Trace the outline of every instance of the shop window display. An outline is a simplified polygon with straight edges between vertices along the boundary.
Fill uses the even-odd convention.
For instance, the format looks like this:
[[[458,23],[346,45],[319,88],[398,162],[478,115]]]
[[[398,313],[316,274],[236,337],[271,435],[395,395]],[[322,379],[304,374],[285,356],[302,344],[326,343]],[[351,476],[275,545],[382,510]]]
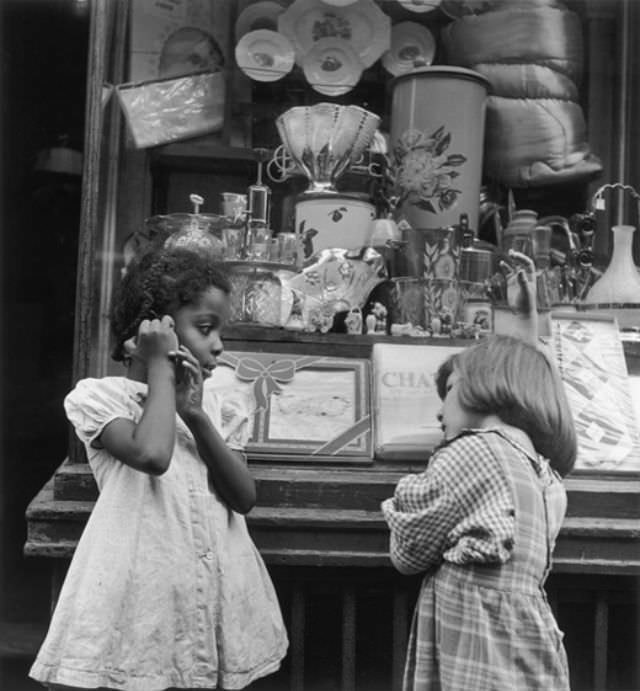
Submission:
[[[426,395],[418,383],[432,374],[441,353],[463,349],[513,318],[510,288],[524,260],[536,277],[537,310],[549,351],[561,360],[566,385],[590,401],[615,390],[624,402],[624,420],[603,405],[577,428],[588,450],[569,479],[609,477],[609,488],[640,471],[635,404],[634,334],[640,293],[624,300],[590,301],[608,264],[610,226],[636,223],[637,188],[630,156],[602,146],[594,94],[620,95],[594,68],[597,46],[593,28],[597,11],[609,16],[609,46],[626,31],[615,10],[587,3],[444,0],[432,3],[367,0],[221,3],[215,38],[222,60],[191,59],[188,28],[198,17],[204,30],[215,20],[194,0],[183,3],[184,15],[166,17],[147,52],[134,30],[128,45],[116,21],[106,22],[130,58],[119,74],[104,72],[116,90],[94,122],[102,142],[111,137],[122,165],[116,180],[95,169],[94,185],[105,193],[107,216],[97,213],[84,228],[100,261],[86,260],[80,267],[94,294],[83,304],[84,333],[79,333],[76,378],[113,373],[106,315],[98,306],[108,302],[112,284],[134,256],[154,244],[189,243],[188,217],[206,217],[203,231],[229,271],[235,293],[221,376],[232,389],[235,376],[257,413],[249,458],[267,482],[285,460],[326,478],[336,467],[394,473],[427,457],[439,442],[437,427],[412,434],[392,402],[401,387],[421,404]],[[162,127],[163,116],[181,116],[179,99],[162,96],[170,80],[182,80],[185,112],[199,94],[203,111],[214,107],[216,118],[199,118],[195,127]],[[153,108],[154,141],[136,138],[136,120],[149,114],[127,108],[121,94],[133,89],[155,96],[139,106]],[[579,570],[578,529],[560,537],[560,565]],[[388,555],[347,543],[341,563],[384,563]],[[83,453],[74,449],[63,474],[73,488]],[[161,3],[132,1],[129,19],[135,27],[142,4],[162,14]],[[589,501],[578,491],[574,515],[591,521]],[[405,412],[419,429],[421,408]],[[386,391],[390,372],[399,377],[395,391]],[[586,347],[575,339],[577,333],[594,336]],[[340,419],[334,434],[326,432],[338,410]],[[636,547],[625,534],[626,556]],[[166,67],[169,53],[180,74]],[[263,543],[277,553],[270,533]],[[203,79],[214,88],[197,91]],[[344,364],[332,371],[331,357]]]

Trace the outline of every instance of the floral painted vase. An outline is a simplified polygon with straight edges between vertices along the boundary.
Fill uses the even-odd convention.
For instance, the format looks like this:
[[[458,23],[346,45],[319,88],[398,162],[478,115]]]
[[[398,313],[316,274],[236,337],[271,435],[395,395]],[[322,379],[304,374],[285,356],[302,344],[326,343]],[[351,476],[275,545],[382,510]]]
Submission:
[[[420,68],[398,76],[392,82],[391,137],[392,161],[392,173],[398,198],[397,211],[398,218],[403,218],[415,229],[441,228],[457,224],[462,213],[468,214],[470,228],[477,232],[480,197],[486,102],[489,83],[483,76],[472,70],[449,66],[437,66]]]

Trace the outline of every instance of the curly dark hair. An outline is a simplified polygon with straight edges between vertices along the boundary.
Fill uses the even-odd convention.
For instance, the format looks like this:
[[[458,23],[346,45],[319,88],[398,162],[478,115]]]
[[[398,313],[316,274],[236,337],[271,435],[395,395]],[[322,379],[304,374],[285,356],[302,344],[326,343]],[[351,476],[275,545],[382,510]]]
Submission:
[[[194,302],[202,292],[211,287],[217,287],[229,296],[230,290],[229,279],[220,264],[201,254],[186,248],[155,248],[134,259],[129,265],[126,273],[114,294],[110,316],[111,328],[114,344],[111,355],[115,361],[123,361],[125,357],[124,343],[136,335],[140,324],[145,319],[159,318],[181,306]]]

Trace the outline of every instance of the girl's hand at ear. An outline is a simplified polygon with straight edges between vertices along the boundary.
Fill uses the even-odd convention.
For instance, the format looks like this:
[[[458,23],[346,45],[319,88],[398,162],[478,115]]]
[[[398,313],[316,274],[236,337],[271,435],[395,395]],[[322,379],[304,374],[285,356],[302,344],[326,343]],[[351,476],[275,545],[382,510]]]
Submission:
[[[170,357],[175,361],[176,367],[176,410],[185,422],[202,412],[203,384],[203,376],[202,369],[196,357],[183,345],[171,352]]]
[[[256,504],[255,482],[248,468],[244,455],[230,448],[202,407],[203,395],[203,371],[197,358],[183,345],[170,355],[176,364],[175,398],[176,410],[193,435],[199,455],[208,471],[210,481],[222,498],[232,510],[245,514]]]
[[[178,340],[175,331],[175,325],[171,316],[165,314],[161,319],[143,320],[139,327],[136,339],[130,339],[125,344],[125,349],[130,358],[141,362],[147,367],[153,359],[165,359],[178,348]]]

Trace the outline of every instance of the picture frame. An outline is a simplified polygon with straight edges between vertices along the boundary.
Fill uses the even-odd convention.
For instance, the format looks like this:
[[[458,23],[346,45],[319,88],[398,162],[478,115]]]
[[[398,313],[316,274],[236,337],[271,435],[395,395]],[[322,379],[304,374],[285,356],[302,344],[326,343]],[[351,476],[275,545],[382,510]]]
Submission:
[[[253,460],[272,459],[311,462],[372,462],[372,425],[370,405],[370,362],[362,358],[344,358],[271,352],[225,351],[218,359],[218,365],[207,385],[213,386],[223,394],[243,396],[251,413],[250,436],[245,450]]]
[[[204,71],[219,67],[228,71],[233,64],[230,24],[233,5],[230,0],[170,0],[132,0],[130,15],[129,44],[129,72],[127,81],[136,83],[184,75],[196,71]]]
[[[578,474],[627,473],[637,474],[640,470],[640,447],[639,420],[617,322],[613,315],[593,312],[553,313],[549,345],[560,373],[574,418],[578,441],[578,453],[573,472]]]

